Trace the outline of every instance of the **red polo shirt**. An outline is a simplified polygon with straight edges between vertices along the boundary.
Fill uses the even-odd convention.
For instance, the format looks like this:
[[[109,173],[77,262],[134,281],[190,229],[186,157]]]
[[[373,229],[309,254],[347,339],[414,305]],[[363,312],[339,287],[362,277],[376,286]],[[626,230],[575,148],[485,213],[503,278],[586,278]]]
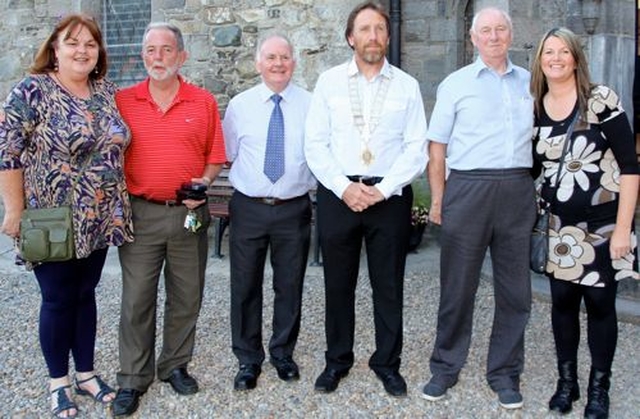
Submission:
[[[116,93],[116,100],[120,113],[132,132],[132,140],[125,154],[125,173],[128,191],[133,195],[159,200],[175,200],[177,188],[183,183],[202,176],[205,164],[223,164],[226,160],[223,135],[217,103],[212,94],[205,90],[190,84],[180,78],[180,88],[173,103],[167,111],[163,113],[154,102],[149,92],[148,79]]]

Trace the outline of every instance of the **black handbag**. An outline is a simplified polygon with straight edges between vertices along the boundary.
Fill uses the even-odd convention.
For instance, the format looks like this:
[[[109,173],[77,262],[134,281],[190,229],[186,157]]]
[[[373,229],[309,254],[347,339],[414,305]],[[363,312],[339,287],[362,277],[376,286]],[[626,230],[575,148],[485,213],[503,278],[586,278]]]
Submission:
[[[530,269],[536,273],[541,274],[545,274],[549,251],[549,207],[539,203],[539,207],[536,221],[530,236]],[[577,110],[567,130],[567,133],[563,149],[559,162],[555,185],[556,191],[554,198],[557,202],[557,190],[565,157],[572,139],[573,129],[578,117]]]
[[[541,274],[545,273],[545,270],[548,256],[549,246],[548,229],[549,231],[549,212],[545,209],[541,209],[538,213],[537,219],[530,237],[530,269],[535,272]]]

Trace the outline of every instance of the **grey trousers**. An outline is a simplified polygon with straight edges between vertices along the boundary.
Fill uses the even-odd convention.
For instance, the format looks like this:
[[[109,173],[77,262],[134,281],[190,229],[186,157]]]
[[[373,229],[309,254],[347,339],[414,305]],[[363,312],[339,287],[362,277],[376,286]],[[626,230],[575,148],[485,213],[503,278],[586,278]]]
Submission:
[[[529,265],[529,240],[536,213],[533,181],[527,169],[452,171],[446,185],[443,203],[441,241],[441,290],[436,340],[430,363],[433,378],[438,384],[448,387],[455,383],[468,355],[472,331],[473,311],[481,269],[487,249],[490,249],[493,272],[495,308],[487,362],[487,380],[494,391],[510,388],[518,390],[524,362],[524,331],[529,318],[531,302],[531,289]]]
[[[145,391],[153,381],[155,373],[155,344],[158,283],[163,266],[166,292],[162,349],[157,364],[157,374],[160,379],[165,379],[173,369],[184,366],[191,360],[194,347],[196,324],[201,305],[208,250],[207,228],[211,219],[205,205],[195,210],[204,224],[198,233],[189,233],[182,227],[188,210],[183,206],[169,207],[155,204],[136,198],[132,198],[135,241],[121,246],[119,252],[123,281],[119,341],[120,370],[117,375],[118,385],[122,388],[130,388]]]

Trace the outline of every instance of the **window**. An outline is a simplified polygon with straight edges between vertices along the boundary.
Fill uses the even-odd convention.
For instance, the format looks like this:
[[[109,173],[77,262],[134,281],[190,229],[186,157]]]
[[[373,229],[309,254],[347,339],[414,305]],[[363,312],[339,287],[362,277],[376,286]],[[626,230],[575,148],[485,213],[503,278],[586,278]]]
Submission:
[[[104,0],[103,4],[104,16],[103,28],[109,61],[108,77],[121,87],[129,86],[146,78],[146,72],[140,54],[144,31],[151,18],[151,0]]]

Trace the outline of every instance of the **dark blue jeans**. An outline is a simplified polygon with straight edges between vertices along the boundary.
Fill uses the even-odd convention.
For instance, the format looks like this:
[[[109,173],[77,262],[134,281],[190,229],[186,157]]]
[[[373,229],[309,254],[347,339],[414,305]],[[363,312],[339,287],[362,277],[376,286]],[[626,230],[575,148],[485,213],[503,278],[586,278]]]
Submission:
[[[95,289],[100,279],[108,248],[93,251],[89,257],[62,262],[49,262],[35,267],[34,271],[40,287],[42,298],[40,314],[39,333],[41,346],[51,379],[67,376],[69,368],[69,353],[72,352],[76,372],[88,372],[93,370],[97,315]]]

